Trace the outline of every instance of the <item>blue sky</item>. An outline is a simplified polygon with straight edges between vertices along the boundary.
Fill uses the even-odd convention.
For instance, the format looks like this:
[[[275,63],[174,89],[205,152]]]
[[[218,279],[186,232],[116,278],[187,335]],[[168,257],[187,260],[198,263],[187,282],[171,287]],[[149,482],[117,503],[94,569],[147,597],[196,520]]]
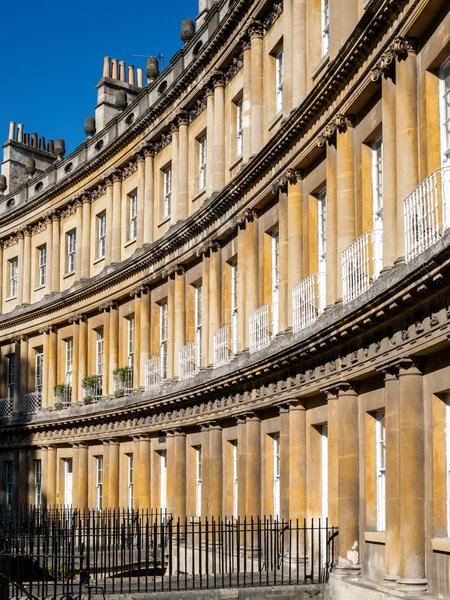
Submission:
[[[0,89],[0,142],[6,141],[10,121],[24,123],[24,132],[36,132],[48,139],[65,138],[68,153],[86,138],[83,131],[85,116],[94,116],[97,91],[95,87],[102,74],[103,56],[109,56],[145,69],[145,59],[133,58],[133,54],[155,55],[164,54],[166,66],[172,56],[183,45],[180,38],[181,22],[184,18],[196,18],[199,0],[187,0],[132,2],[113,0],[102,2],[79,0],[75,3],[50,0],[39,1],[6,2],[2,9],[2,30],[0,36],[0,51],[2,71]]]

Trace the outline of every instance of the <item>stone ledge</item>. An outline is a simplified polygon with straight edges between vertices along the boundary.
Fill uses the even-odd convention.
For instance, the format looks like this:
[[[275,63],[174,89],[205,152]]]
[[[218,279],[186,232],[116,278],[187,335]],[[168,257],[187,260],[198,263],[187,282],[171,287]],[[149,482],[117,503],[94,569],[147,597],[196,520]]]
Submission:
[[[364,538],[365,542],[372,543],[381,544],[385,544],[385,532],[383,531],[365,531],[364,534]]]
[[[436,537],[431,539],[431,543],[432,549],[435,552],[446,553],[450,553],[450,538]]]

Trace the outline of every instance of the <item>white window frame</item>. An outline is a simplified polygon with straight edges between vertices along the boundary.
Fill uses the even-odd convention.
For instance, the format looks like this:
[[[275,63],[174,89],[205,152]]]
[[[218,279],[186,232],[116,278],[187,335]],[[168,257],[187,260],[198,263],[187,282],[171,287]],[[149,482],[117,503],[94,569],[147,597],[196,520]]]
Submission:
[[[64,462],[64,507],[71,509],[73,502],[73,463],[72,459],[65,459]],[[67,502],[69,494],[68,495],[69,489],[69,480],[70,482],[70,502]]]
[[[172,187],[172,167],[170,166],[163,170],[163,218],[168,218],[171,214]]]
[[[167,374],[168,336],[168,301],[164,301],[159,304],[159,349],[160,361],[161,379],[163,380],[167,378]]]
[[[321,435],[321,517],[324,521],[328,516],[328,424],[323,424],[320,431]]]
[[[104,211],[97,215],[97,258],[103,258],[106,254],[106,212]]]
[[[382,138],[379,137],[371,143],[372,155],[372,196],[373,218],[373,255],[374,265],[373,263],[374,274],[378,275],[381,271],[383,267],[383,245],[382,241],[383,221],[383,151]]]
[[[10,354],[6,355],[6,374],[7,396],[8,399],[13,400],[14,396],[15,380],[15,353]]]
[[[277,52],[275,56],[276,84],[276,115],[283,109],[283,88],[284,72],[283,74],[284,66],[284,59],[283,46]]]
[[[273,443],[273,515],[274,519],[279,520],[280,518],[280,504],[281,472],[280,449],[280,433],[276,433],[272,435]]]
[[[74,348],[73,338],[67,338],[65,341],[65,384],[72,387],[73,375]]]
[[[43,351],[43,347],[41,346],[35,348],[35,389],[38,394],[42,394],[43,380],[43,357],[44,359]]]
[[[195,453],[195,462],[196,484],[195,488],[196,492],[196,517],[201,517],[202,483],[202,448],[203,447],[199,446],[194,447]]]
[[[9,260],[10,270],[10,297],[12,298],[17,297],[18,291],[18,257],[15,257]]]
[[[135,319],[134,315],[127,318],[127,342],[128,354],[127,359],[128,365],[132,370],[134,367],[135,342]]]
[[[321,48],[323,57],[329,52],[330,46],[330,0],[321,0],[321,22],[322,42],[322,46]]]
[[[450,81],[447,85],[446,79],[450,76],[450,56],[441,66],[439,72],[439,99],[440,138],[441,166],[446,168],[442,175],[442,210],[444,225],[444,229],[448,228],[450,224],[450,170],[447,168],[450,167]]]
[[[377,502],[377,531],[385,531],[386,527],[386,430],[383,421],[385,417],[385,411],[377,411],[375,416],[376,420],[376,480]]]
[[[238,517],[238,488],[239,484],[238,479],[238,471],[239,473],[238,467],[239,465],[238,460],[238,441],[236,440],[231,441],[232,447],[233,472],[233,517],[237,519]]]
[[[235,354],[237,353],[238,332],[238,266],[237,259],[230,263],[231,271],[231,339],[232,353]]]
[[[136,190],[128,194],[128,208],[129,212],[128,233],[128,240],[134,240],[137,236],[137,192]]]
[[[326,304],[326,252],[327,218],[326,207],[327,203],[326,188],[325,188],[317,195],[318,207],[317,205],[318,225],[318,237],[317,241],[318,255],[318,271],[320,275],[318,285],[319,314],[324,311]]]
[[[46,286],[46,278],[47,256],[47,245],[43,245],[38,248],[38,286]]]
[[[6,507],[11,508],[13,504],[13,461],[7,461],[4,463],[5,467],[5,495],[6,493],[5,501]]]
[[[96,339],[96,375],[102,377],[103,373],[104,349],[104,337],[103,328],[95,329]]]
[[[103,508],[103,477],[104,471],[103,456],[95,456],[96,462],[96,510],[100,512]]]
[[[207,163],[207,138],[206,134],[198,139],[198,152],[199,150],[198,158],[199,156],[198,186],[199,192],[206,188]]]
[[[127,496],[128,509],[132,510],[134,502],[134,465],[133,454],[127,454],[127,477],[128,481]]]
[[[35,507],[40,507],[42,503],[42,460],[35,460],[34,463],[34,503]]]
[[[162,513],[165,513],[167,506],[167,450],[160,451],[160,506]]]
[[[238,157],[243,154],[243,100],[241,99],[236,101],[235,105],[236,109],[236,156]]]
[[[73,230],[66,233],[67,238],[66,241],[67,243],[67,254],[66,273],[73,273],[76,269],[76,229]]]
[[[279,239],[279,231],[277,227],[271,234],[271,270],[272,292],[273,314],[273,335],[278,334],[278,314],[279,292],[279,252],[280,248]]]
[[[202,284],[200,283],[194,286],[194,331],[196,347],[195,358],[195,366],[198,370],[201,365],[202,334]]]

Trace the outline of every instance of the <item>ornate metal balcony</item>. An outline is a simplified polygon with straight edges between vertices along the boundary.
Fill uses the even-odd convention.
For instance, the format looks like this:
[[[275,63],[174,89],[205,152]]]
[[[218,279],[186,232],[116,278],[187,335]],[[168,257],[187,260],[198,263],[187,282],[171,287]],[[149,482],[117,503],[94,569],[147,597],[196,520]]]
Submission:
[[[133,390],[133,367],[125,367],[117,369],[113,372],[114,392],[115,397],[119,397],[128,396],[132,394]]]
[[[160,356],[147,360],[144,364],[145,384],[145,391],[148,391],[157,387],[163,383],[166,379],[166,372],[165,368],[162,363]]]
[[[200,370],[200,363],[201,349],[200,344],[195,342],[180,348],[179,355],[179,378],[181,380],[190,378],[196,375]]]
[[[1,399],[0,400],[0,418],[3,418],[9,416],[13,411],[13,398],[3,398]]]
[[[278,307],[277,303],[269,303],[262,306],[249,315],[249,352],[252,353],[257,351],[270,345],[276,334],[277,315]]]
[[[298,332],[312,324],[316,321],[319,315],[323,313],[326,301],[325,293],[326,277],[326,273],[313,273],[291,289],[292,291],[293,330],[293,333]]]
[[[35,414],[41,411],[42,407],[42,395],[40,391],[35,391],[24,395],[23,399],[22,408],[24,414]]]
[[[69,384],[62,384],[55,386],[54,391],[53,405],[55,409],[68,408],[72,403],[72,386]]]
[[[343,303],[348,303],[366,291],[379,276],[382,266],[383,236],[383,232],[381,229],[366,232],[342,252]]]
[[[231,361],[234,356],[233,349],[233,333],[232,326],[228,325],[223,327],[215,332],[213,336],[214,354],[214,368],[227,364]]]
[[[93,375],[83,379],[81,385],[83,389],[83,400],[85,404],[98,403],[102,399],[103,393],[103,380],[102,375]]]
[[[404,201],[405,258],[408,263],[438,240],[450,224],[449,220],[450,200],[450,166],[438,169],[434,171],[418,185]]]

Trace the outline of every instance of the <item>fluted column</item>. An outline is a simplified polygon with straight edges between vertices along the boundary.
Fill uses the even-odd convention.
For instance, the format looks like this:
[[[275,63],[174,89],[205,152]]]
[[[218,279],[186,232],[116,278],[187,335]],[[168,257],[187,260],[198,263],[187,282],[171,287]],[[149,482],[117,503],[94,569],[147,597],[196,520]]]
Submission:
[[[307,36],[306,29],[306,0],[294,0],[292,16],[293,22],[292,28],[293,50],[293,56],[292,60],[293,64],[293,80],[292,84],[293,90],[293,108],[297,108],[302,103],[306,96],[307,88],[307,65],[306,56],[307,58],[306,45]]]
[[[87,370],[88,358],[88,327],[86,315],[81,315],[79,319],[78,332],[79,337],[78,348],[78,377],[79,383],[78,398],[74,398],[80,402],[82,401],[81,382],[84,378],[88,376]]]
[[[212,85],[208,85],[205,89],[207,106],[207,147],[207,152],[209,156],[207,154],[206,175],[206,187],[208,196],[211,195],[214,189],[213,182],[213,166],[212,153],[214,146],[214,125],[215,121],[214,112],[214,89]]]
[[[385,579],[389,581],[396,581],[400,573],[400,558],[401,554],[400,531],[400,451],[399,445],[400,407],[398,368],[392,368],[385,371],[385,411],[386,443],[386,521],[385,544]]]
[[[246,452],[246,415],[240,415],[236,418],[237,426],[237,443],[238,465],[238,516],[242,517],[247,515],[246,506],[246,471],[247,467]]]
[[[249,27],[249,32],[251,40],[251,155],[257,154],[263,145],[263,44],[263,28],[260,22],[256,21]]]
[[[109,440],[102,440],[103,450],[103,470],[104,474],[103,495],[103,506],[106,508],[110,508],[112,507],[110,499],[110,487],[111,483],[110,472],[110,464],[109,457],[110,455]],[[95,483],[95,472],[91,478]]]
[[[337,201],[339,208],[339,218],[337,222],[337,252],[336,275],[336,292],[337,302],[342,301],[343,297],[342,270],[342,253],[355,239],[356,228],[355,223],[355,177],[354,154],[354,132],[353,125],[354,121],[353,117],[346,115],[339,115],[336,117],[337,137]]]
[[[25,335],[20,335],[20,363],[16,363],[15,372],[15,377],[19,377],[19,410],[21,411],[23,407],[23,398],[26,393],[28,393],[28,376],[29,362],[28,358],[29,352],[29,348],[28,337]],[[19,368],[17,373],[17,364],[19,364]],[[15,412],[17,412],[16,407],[15,408]]]
[[[17,305],[21,305],[23,302],[23,295],[25,275],[24,262],[24,235],[23,231],[18,233],[18,266],[20,270],[18,273],[17,296]]]
[[[112,374],[115,369],[119,367],[118,361],[119,357],[119,313],[117,303],[111,302],[109,308],[109,334],[110,338],[109,345],[109,374],[108,372],[110,390],[114,389],[113,377]]]
[[[136,244],[137,248],[141,248],[144,240],[145,212],[145,160],[143,155],[138,154],[136,158],[137,166],[137,229]]]
[[[144,168],[145,172],[145,183],[144,206],[143,244],[150,244],[153,240],[154,212],[154,158],[155,150],[153,146],[145,147],[143,152],[145,160],[145,164]]]
[[[105,396],[114,392],[114,386],[112,373],[108,372],[108,367],[110,363],[110,348],[112,337],[110,333],[111,319],[111,303],[108,303],[106,307],[103,308],[103,358],[102,395]]]
[[[81,276],[82,268],[82,260],[83,230],[83,204],[81,200],[76,200],[76,243],[75,266],[75,279],[76,281],[80,280]],[[64,270],[66,270],[68,266],[64,266]]]
[[[288,262],[287,266],[288,272],[287,276],[288,280],[287,301],[288,321],[288,325],[292,326],[292,288],[301,281],[304,277],[302,262],[303,228],[302,210],[303,202],[303,183],[299,171],[295,170],[291,170],[289,174],[287,192],[288,196],[287,203],[287,212]]]
[[[242,43],[243,53],[243,98],[242,102],[243,118],[243,163],[247,162],[251,153],[251,45],[249,39],[245,38]]]
[[[214,141],[213,164],[213,190],[217,191],[221,190],[225,183],[225,82],[223,74],[217,74],[214,80]]]
[[[185,220],[188,216],[189,184],[188,170],[189,160],[189,144],[188,142],[189,118],[188,114],[183,114],[178,117],[179,131],[179,154],[178,177],[178,192],[177,215],[177,221]]]
[[[396,228],[397,250],[397,260],[403,261],[405,254],[404,229],[404,200],[419,182],[418,147],[418,132],[417,115],[418,111],[417,98],[417,58],[413,46],[406,40],[398,38],[394,43],[394,51],[398,59],[396,66],[396,123],[397,187],[397,219]]]
[[[113,213],[113,182],[111,178],[105,180],[106,190],[106,245],[105,262],[105,266],[108,266],[112,261],[112,241],[113,237],[112,235]]]
[[[151,476],[150,449],[150,438],[145,435],[141,435],[139,441],[139,488],[140,498],[139,509],[150,509],[150,498]]]
[[[249,316],[253,311],[257,309],[259,305],[258,300],[258,221],[256,211],[248,211],[246,215],[246,238],[245,255],[245,297],[246,301],[245,322],[245,347],[249,348]]]
[[[150,292],[147,287],[144,287],[141,294],[141,317],[140,328],[141,332],[140,339],[140,358],[138,355],[137,359],[140,363],[140,380],[135,382],[136,386],[145,386],[145,364],[150,358],[151,313],[151,297]]]
[[[214,364],[214,347],[213,338],[214,334],[221,326],[221,271],[222,267],[221,262],[221,251],[220,247],[216,242],[211,246],[210,253],[209,264],[210,268],[209,289],[209,364]]]
[[[400,468],[400,568],[398,586],[408,592],[413,590],[422,591],[427,590],[427,581],[425,575],[425,448],[424,405],[423,382],[422,372],[412,360],[406,360],[400,365],[399,376],[399,448],[400,462],[408,468]]]
[[[80,510],[86,510],[88,507],[88,483],[89,479],[88,466],[88,445],[80,442],[78,450],[78,506]]]
[[[113,204],[112,227],[111,235],[112,239],[111,252],[111,263],[119,263],[121,259],[121,214],[122,192],[122,173],[117,171],[112,174],[113,186]]]
[[[109,504],[111,508],[115,509],[119,508],[119,442],[115,440],[111,440],[109,446]]]
[[[87,279],[90,275],[90,253],[91,241],[90,237],[91,229],[91,197],[85,194],[82,199],[82,219],[81,242],[81,279]]]
[[[178,207],[179,197],[178,199],[179,186],[178,184],[179,180],[179,134],[178,123],[174,122],[171,126],[172,140],[171,144],[172,154],[172,193],[171,220],[171,224],[175,224],[177,221]]]
[[[57,383],[57,331],[55,327],[49,327],[49,341],[48,364],[48,405],[53,407],[53,400],[54,388]]]
[[[174,291],[174,318],[174,370],[175,376],[179,376],[179,360],[178,360],[180,348],[185,345],[186,317],[186,303],[185,296],[186,292],[185,287],[185,270],[183,267],[179,267],[175,274]]]
[[[51,292],[59,292],[60,284],[60,222],[58,214],[53,214],[51,218],[52,222],[52,271],[49,275],[51,278]]]
[[[289,310],[288,306],[291,307],[291,303],[288,299],[288,263],[289,259],[288,238],[288,206],[287,185],[279,193],[278,207],[279,211],[279,224],[278,228],[279,242],[279,271],[278,294],[278,328],[279,332],[284,332],[288,327],[292,328],[292,310]]]
[[[31,283],[32,279],[31,274],[31,230],[28,228],[24,228],[24,250],[22,263],[21,267],[22,271],[23,283],[23,293],[22,304],[30,305],[31,297]]]
[[[47,474],[43,476],[47,478],[47,507],[51,507],[56,505],[56,481],[57,465],[56,461],[57,457],[57,452],[55,447],[48,447],[47,460]]]
[[[397,192],[396,117],[396,86],[392,79],[388,76],[384,76],[382,80],[382,124],[383,128],[382,135],[383,162],[382,166],[383,172],[383,268],[388,269],[392,267],[397,257]]]
[[[175,519],[179,518],[184,521],[186,514],[186,433],[181,430],[175,430],[173,433],[173,468],[172,472],[173,480],[173,510]],[[169,461],[171,460],[169,456]]]
[[[336,141],[332,136],[328,141],[326,151],[326,236],[326,307],[332,307],[337,299],[337,282],[339,275],[337,271],[336,266],[340,259],[337,248],[338,209],[337,188],[337,158]]]

